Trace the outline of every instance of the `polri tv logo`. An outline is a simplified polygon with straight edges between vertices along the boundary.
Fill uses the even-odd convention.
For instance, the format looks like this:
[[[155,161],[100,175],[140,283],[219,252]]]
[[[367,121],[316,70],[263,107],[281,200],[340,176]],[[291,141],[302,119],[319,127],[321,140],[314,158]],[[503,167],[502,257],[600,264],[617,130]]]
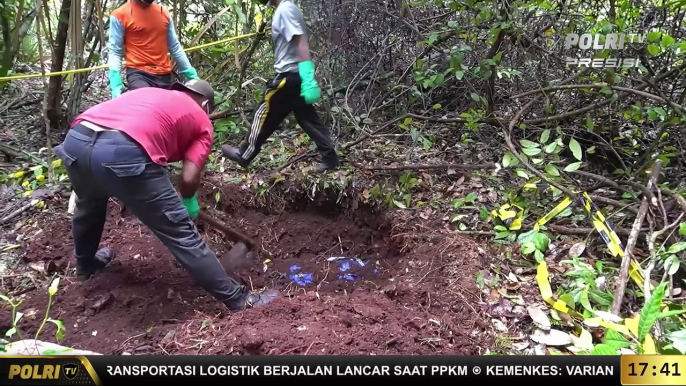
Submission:
[[[564,47],[566,49],[577,47],[582,50],[621,50],[625,48],[626,44],[633,43],[643,43],[646,39],[647,34],[625,33],[591,34],[582,34],[570,33],[566,35]],[[565,67],[581,67],[583,66],[597,68],[634,68],[639,66],[640,62],[639,58],[577,58],[567,57],[565,61]],[[606,39],[602,41],[603,36]]]

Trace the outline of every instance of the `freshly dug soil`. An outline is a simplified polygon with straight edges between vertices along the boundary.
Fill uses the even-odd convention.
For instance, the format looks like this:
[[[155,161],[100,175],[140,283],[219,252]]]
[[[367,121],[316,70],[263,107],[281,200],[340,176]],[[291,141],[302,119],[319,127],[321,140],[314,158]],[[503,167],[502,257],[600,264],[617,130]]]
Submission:
[[[197,286],[150,231],[112,199],[101,245],[111,247],[118,253],[113,262],[85,283],[78,283],[73,276],[74,259],[70,216],[66,215],[66,200],[49,202],[51,212],[33,216],[33,224],[7,229],[10,239],[22,234],[27,236],[22,242],[26,263],[43,265],[48,273],[70,274],[62,279],[49,316],[64,321],[65,337],[60,344],[107,354],[113,353],[286,355],[291,354],[452,354],[475,355],[489,345],[488,326],[473,305],[478,302],[475,275],[482,258],[474,241],[449,234],[450,242],[433,244],[398,245],[390,224],[383,216],[360,210],[352,217],[302,205],[299,211],[271,214],[248,204],[250,192],[214,182],[203,187],[200,202],[214,205],[217,189],[221,190],[220,202],[207,212],[229,226],[239,229],[258,240],[258,250],[251,254],[249,263],[231,274],[251,288],[278,288],[284,297],[267,306],[227,316],[222,306]],[[24,337],[33,337],[43,318],[48,301],[47,280],[44,276],[36,290],[26,293],[20,309],[25,314],[20,324]],[[219,257],[233,245],[217,229],[197,221],[200,232]],[[9,308],[3,307],[7,312],[0,313],[0,333],[4,333],[11,325]],[[55,328],[49,322],[40,339],[54,341]]]

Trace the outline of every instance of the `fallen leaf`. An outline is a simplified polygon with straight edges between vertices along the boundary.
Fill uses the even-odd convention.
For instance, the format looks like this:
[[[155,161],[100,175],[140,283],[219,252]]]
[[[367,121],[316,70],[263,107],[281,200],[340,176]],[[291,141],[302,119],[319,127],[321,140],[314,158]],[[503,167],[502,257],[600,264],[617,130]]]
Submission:
[[[581,332],[579,337],[574,336],[570,335],[574,343],[575,347],[581,350],[593,350],[594,347],[593,342],[593,338],[590,332],[585,329],[581,328]]]
[[[529,342],[523,342],[519,343],[515,343],[511,346],[516,350],[521,351],[525,349],[529,346]]]
[[[518,280],[515,274],[511,272],[508,275],[508,279],[513,282],[518,282]]]
[[[585,243],[584,242],[580,242],[575,244],[570,248],[569,252],[569,256],[573,258],[581,256],[581,255],[584,251],[586,247]]]
[[[497,319],[492,319],[492,323],[493,323],[496,329],[502,332],[507,332],[508,330],[506,324],[501,321]]]
[[[509,282],[505,284],[505,287],[510,291],[515,291],[520,288],[520,284],[516,282]]]
[[[497,290],[493,288],[492,288],[489,295],[488,300],[489,303],[492,304],[497,304],[499,301],[501,297]]]
[[[611,313],[603,311],[594,310],[594,313],[600,318],[606,321],[614,323],[621,323],[623,319],[620,317]]]
[[[551,326],[551,323],[544,311],[539,308],[534,306],[527,307],[527,310],[529,315],[534,322],[541,328],[545,330],[550,330]]]
[[[540,329],[536,329],[532,335],[531,334],[531,339],[536,342],[549,346],[561,346],[568,345],[573,343],[571,336],[567,333],[559,330],[552,329],[549,331],[544,331]]]

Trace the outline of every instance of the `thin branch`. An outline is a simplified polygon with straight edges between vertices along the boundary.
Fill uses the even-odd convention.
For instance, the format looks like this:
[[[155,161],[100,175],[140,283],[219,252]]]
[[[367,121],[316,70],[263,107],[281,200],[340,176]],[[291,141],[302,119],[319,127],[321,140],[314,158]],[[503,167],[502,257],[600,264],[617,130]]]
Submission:
[[[638,214],[632,228],[632,231],[628,239],[621,265],[619,275],[619,281],[618,286],[615,290],[614,297],[611,309],[612,314],[619,315],[629,277],[629,271],[630,263],[634,256],[633,251],[637,241],[639,231],[642,225],[649,206],[648,201],[648,197],[644,195]],[[648,189],[654,188],[661,169],[662,163],[659,159],[652,168],[648,183]],[[650,277],[645,277],[646,282],[650,281]]]

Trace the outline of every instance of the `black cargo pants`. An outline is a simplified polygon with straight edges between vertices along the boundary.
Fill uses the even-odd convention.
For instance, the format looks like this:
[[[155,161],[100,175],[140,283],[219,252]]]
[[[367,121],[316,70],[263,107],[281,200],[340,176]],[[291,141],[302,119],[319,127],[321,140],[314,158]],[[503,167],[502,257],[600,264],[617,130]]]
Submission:
[[[279,127],[282,122],[290,113],[294,113],[297,122],[307,134],[315,143],[324,163],[330,166],[339,166],[339,160],[328,129],[321,121],[313,105],[308,105],[300,95],[301,89],[301,79],[299,74],[295,72],[290,72],[277,75],[273,80],[268,81],[266,91],[261,102],[255,111],[251,128],[246,138],[239,148],[240,156],[250,163],[257,155],[266,141]]]
[[[215,255],[204,242],[171,182],[166,168],[153,163],[145,151],[132,139],[121,132],[112,130],[95,131],[78,123],[68,133],[64,142],[53,150],[62,159],[78,199],[72,226],[75,254],[78,263],[87,266],[94,258],[100,242],[105,222],[109,197],[116,197],[143,222],[169,250],[184,269],[188,271],[196,283],[218,300],[231,308],[241,307],[248,291],[228,276]]]
[[[127,90],[133,90],[141,88],[150,87],[169,89],[172,83],[172,77],[171,73],[167,75],[155,75],[138,69],[130,68],[126,68]]]

